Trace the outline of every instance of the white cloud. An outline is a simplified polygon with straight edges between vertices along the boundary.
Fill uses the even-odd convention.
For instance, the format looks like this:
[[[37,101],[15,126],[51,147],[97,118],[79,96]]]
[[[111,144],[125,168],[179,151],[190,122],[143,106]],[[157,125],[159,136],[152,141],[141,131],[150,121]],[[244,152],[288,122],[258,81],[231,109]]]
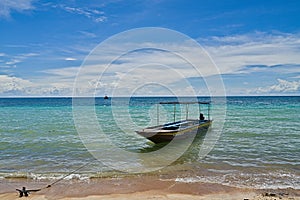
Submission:
[[[32,0],[1,0],[0,3],[0,17],[4,17],[8,18],[13,10],[20,12],[27,10],[30,10],[34,8],[32,4]]]
[[[78,60],[76,58],[68,57],[64,59],[67,61],[73,61]]]
[[[0,66],[3,68],[16,68],[19,63],[23,63],[26,60],[35,56],[36,56],[40,55],[36,53],[27,53],[19,54],[12,56],[8,55],[3,53],[4,54],[0,54],[1,57],[3,57],[3,60],[0,61],[5,66]]]
[[[21,78],[12,76],[4,75],[0,75],[0,95],[9,96],[71,96],[72,94],[72,85],[69,84],[69,81],[65,82],[61,81],[58,83],[54,82],[56,81],[49,82],[49,80],[42,79],[40,80],[35,80],[35,82]]]
[[[11,92],[18,93],[25,93],[26,88],[30,87],[33,85],[30,81],[22,79],[22,78],[13,77],[6,75],[0,75],[0,85],[1,85],[0,89],[0,93],[7,93]]]
[[[59,8],[69,13],[80,15],[84,16],[90,19],[91,19],[96,22],[103,22],[107,20],[107,17],[103,15],[106,14],[102,11],[95,9],[86,8],[74,7],[68,6],[64,4],[58,4],[56,5],[52,5],[53,8]]]
[[[285,64],[300,64],[300,34],[293,34],[277,33],[273,35],[259,32],[257,33],[231,36],[219,37],[213,37],[209,39],[199,39],[200,43],[202,42],[205,48],[210,54],[212,58],[216,63],[220,69],[222,73],[241,73],[240,69],[245,66],[256,65],[262,65],[271,66]]]
[[[256,73],[254,72],[266,73],[264,74],[270,73],[285,74],[289,74],[300,73],[300,64],[284,64],[282,65],[267,66],[265,65],[258,65],[246,66],[236,71],[235,73],[247,74]]]
[[[103,16],[99,17],[98,17],[93,20],[96,22],[105,22],[107,19],[107,17]]]
[[[80,68],[78,67],[67,67],[65,68],[51,69],[40,71],[47,74],[50,76],[54,76],[64,78],[72,78],[74,79]]]
[[[34,53],[30,52],[32,53],[28,53],[20,54],[19,58],[20,57],[24,58],[37,56],[40,54],[36,53]]]
[[[290,93],[299,92],[300,90],[300,81],[289,81],[281,79],[277,79],[277,82],[279,83],[270,86],[262,87],[257,88],[254,92],[259,93]]]
[[[12,59],[14,60],[11,60],[5,63],[7,65],[14,65],[21,62],[21,60],[16,59]]]
[[[90,38],[95,38],[97,35],[95,33],[84,31],[79,31],[79,33],[80,33],[84,36]]]

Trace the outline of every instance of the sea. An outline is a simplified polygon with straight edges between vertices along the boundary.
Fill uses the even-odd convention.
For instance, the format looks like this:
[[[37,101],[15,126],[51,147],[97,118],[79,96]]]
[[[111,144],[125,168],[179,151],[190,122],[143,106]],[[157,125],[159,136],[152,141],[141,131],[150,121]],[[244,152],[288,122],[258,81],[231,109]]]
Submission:
[[[105,99],[99,97],[93,98],[89,105],[82,104],[74,106],[74,99],[69,97],[63,98],[46,97],[32,98],[0,98],[0,178],[2,182],[16,178],[21,178],[33,180],[44,180],[77,179],[81,181],[87,181],[93,178],[135,176],[143,174],[156,176],[162,180],[172,179],[178,182],[188,182],[215,183],[244,188],[291,188],[300,189],[300,96],[241,96],[235,97],[229,96],[218,102],[218,97],[196,97],[197,101],[211,102],[209,117],[205,105],[188,105],[175,107],[171,104],[161,105],[160,102],[174,102],[179,100],[175,97],[116,97]],[[205,117],[213,120],[210,134],[216,134],[215,141],[211,143],[207,151],[184,155],[184,159],[179,158],[160,166],[162,160],[172,155],[170,150],[162,151],[165,146],[158,147],[146,139],[136,134],[136,130],[162,123],[173,122],[175,109],[175,120],[199,117],[199,112],[203,112]],[[144,159],[137,159],[150,153],[152,160],[159,167],[142,171]],[[206,136],[204,132],[200,143],[191,143],[199,151],[205,143]],[[194,101],[195,98],[184,97],[183,101]],[[77,114],[81,110],[88,110],[89,114],[85,117],[84,112]],[[89,113],[94,112],[95,119],[91,120]],[[93,128],[95,121],[98,123],[97,128]],[[221,118],[217,114],[224,113]]]

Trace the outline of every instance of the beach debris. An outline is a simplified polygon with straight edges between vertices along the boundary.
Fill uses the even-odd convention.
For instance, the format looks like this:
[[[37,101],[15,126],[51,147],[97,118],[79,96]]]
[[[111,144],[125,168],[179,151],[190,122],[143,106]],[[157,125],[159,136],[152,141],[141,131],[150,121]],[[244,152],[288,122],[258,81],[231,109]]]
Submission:
[[[19,193],[19,197],[24,197],[22,196],[27,197],[28,197],[30,192],[36,192],[41,190],[42,189],[31,190],[27,190],[26,187],[22,187],[22,189],[16,189]]]
[[[277,195],[274,193],[265,193],[264,197],[265,196],[275,197]]]
[[[264,199],[270,199],[274,200],[281,199],[291,199],[291,200],[295,198],[289,197],[289,193],[285,191],[284,192],[280,191],[275,191],[273,192],[266,192],[261,194]]]

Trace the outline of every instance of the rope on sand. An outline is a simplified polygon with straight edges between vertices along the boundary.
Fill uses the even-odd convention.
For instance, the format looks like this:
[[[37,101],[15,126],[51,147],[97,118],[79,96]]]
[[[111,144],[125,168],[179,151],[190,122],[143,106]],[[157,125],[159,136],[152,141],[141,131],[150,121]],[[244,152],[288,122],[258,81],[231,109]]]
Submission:
[[[61,181],[67,177],[83,168],[90,164],[91,163],[86,163],[88,164],[85,164],[76,169],[71,172],[67,174],[61,178],[57,180],[43,188],[41,188],[41,190],[44,189],[48,188],[57,183]]]

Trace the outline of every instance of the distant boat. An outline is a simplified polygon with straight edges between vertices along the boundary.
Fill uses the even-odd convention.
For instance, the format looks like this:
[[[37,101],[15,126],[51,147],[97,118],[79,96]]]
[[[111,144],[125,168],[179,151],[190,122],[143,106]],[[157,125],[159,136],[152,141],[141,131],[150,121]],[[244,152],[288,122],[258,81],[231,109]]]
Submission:
[[[108,99],[110,98],[106,95],[105,94],[104,99]]]
[[[210,102],[162,102],[158,104],[174,104],[174,122],[168,123],[161,125],[154,126],[148,127],[136,132],[138,134],[157,144],[162,143],[169,142],[174,139],[184,139],[190,137],[194,137],[199,134],[203,133],[198,130],[207,130],[212,123],[212,121],[210,118]],[[188,106],[186,106],[186,120],[175,121],[176,117],[176,104],[186,104],[184,105],[193,104],[203,104],[207,105],[207,118],[206,120],[202,112],[201,114],[200,112],[199,119],[188,119]],[[159,120],[159,110],[157,119]]]

